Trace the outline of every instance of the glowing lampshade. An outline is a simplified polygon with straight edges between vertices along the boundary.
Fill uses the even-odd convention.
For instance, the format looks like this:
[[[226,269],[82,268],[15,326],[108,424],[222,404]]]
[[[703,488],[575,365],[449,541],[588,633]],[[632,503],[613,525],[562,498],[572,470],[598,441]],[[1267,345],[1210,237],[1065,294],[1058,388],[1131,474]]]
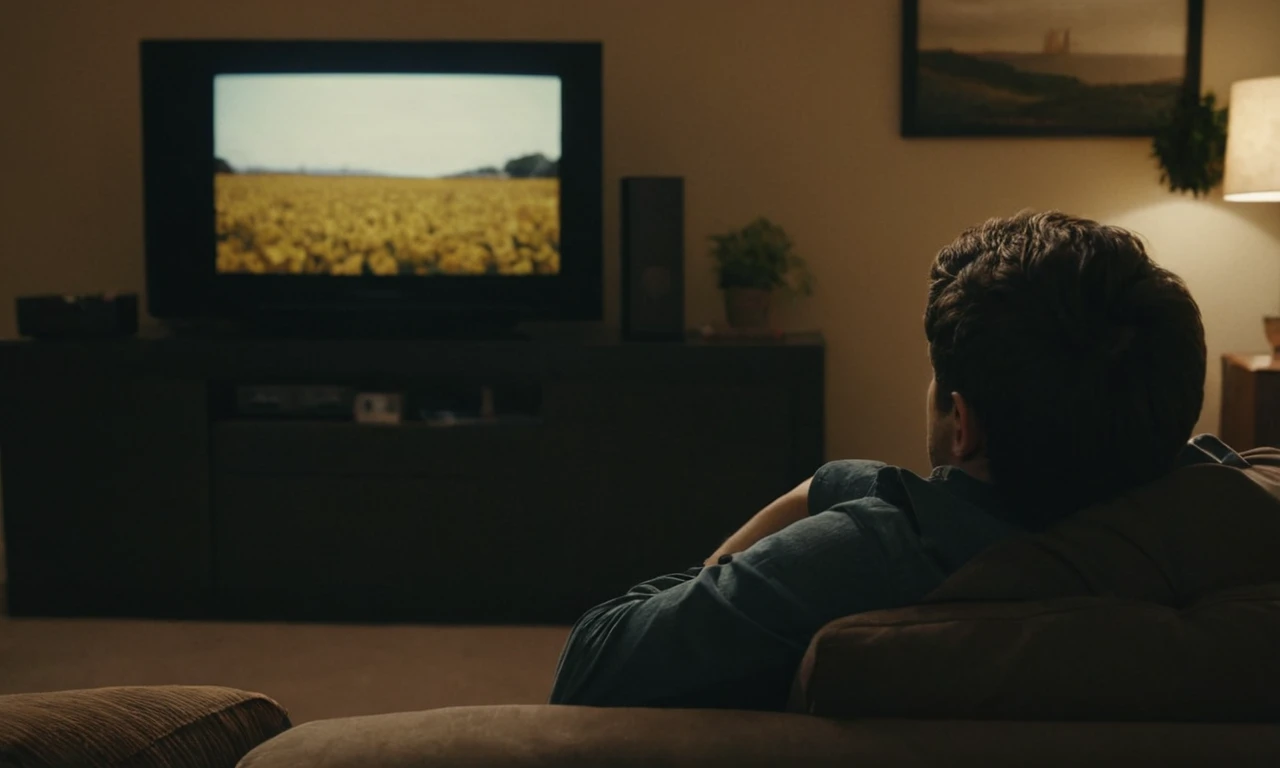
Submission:
[[[1280,202],[1280,76],[1236,81],[1231,88],[1224,182],[1224,200],[1236,202]]]

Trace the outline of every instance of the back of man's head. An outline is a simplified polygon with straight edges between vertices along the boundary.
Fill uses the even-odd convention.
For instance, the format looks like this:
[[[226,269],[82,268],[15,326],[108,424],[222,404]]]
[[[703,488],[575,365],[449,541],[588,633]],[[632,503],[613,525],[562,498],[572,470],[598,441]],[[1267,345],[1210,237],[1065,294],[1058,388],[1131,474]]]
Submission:
[[[1138,238],[1125,230],[1054,212],[994,219],[969,230],[936,255],[924,323],[935,374],[939,410],[949,411],[952,391],[964,396],[982,430],[991,480],[1015,506],[1029,527],[1041,528],[1072,511],[1109,498],[1168,472],[1192,431],[1202,407],[1206,360],[1204,333],[1199,310],[1181,279],[1152,262]]]

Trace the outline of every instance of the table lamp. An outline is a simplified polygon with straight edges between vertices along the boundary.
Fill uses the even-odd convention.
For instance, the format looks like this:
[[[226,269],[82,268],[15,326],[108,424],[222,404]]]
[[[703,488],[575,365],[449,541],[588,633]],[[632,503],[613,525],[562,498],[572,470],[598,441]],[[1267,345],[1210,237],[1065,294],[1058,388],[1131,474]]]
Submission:
[[[1224,199],[1233,202],[1280,202],[1280,75],[1239,81],[1231,86],[1224,178]],[[1275,356],[1280,357],[1280,316],[1264,317],[1264,329]]]

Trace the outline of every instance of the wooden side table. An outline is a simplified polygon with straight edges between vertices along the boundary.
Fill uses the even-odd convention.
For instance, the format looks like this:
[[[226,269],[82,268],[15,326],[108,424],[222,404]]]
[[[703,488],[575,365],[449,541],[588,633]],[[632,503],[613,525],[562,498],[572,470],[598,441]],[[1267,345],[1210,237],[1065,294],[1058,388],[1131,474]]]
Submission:
[[[1231,353],[1223,355],[1220,438],[1235,450],[1245,450],[1260,446],[1280,447],[1280,357],[1269,355],[1250,355]]]

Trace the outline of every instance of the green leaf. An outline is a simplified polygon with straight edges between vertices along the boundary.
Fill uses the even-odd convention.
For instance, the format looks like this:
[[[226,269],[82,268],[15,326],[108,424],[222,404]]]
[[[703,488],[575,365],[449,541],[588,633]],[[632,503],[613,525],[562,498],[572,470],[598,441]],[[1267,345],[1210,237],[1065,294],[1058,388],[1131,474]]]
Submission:
[[[1223,175],[1229,110],[1216,108],[1216,97],[1210,92],[1199,98],[1190,93],[1179,100],[1153,138],[1152,153],[1159,163],[1160,181],[1173,192],[1190,193],[1197,198],[1202,194],[1206,195],[1221,182]]]
[[[770,290],[777,288],[789,289],[808,295],[812,289],[812,279],[802,259],[794,253],[793,241],[783,228],[762,216],[758,216],[744,227],[727,233],[709,236],[712,246],[710,253],[719,278],[720,287],[746,287]]]

